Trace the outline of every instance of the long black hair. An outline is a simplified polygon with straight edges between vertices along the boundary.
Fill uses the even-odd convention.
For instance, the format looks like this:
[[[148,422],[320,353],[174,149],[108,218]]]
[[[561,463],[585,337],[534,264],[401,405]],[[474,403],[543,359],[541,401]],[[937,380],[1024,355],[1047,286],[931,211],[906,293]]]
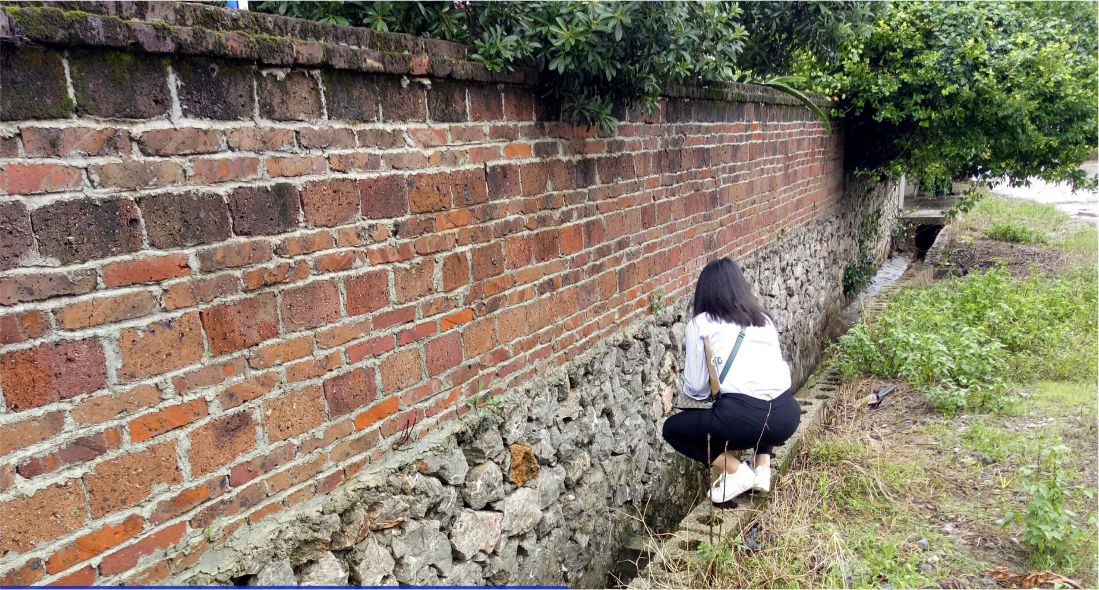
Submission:
[[[696,286],[693,307],[694,316],[707,312],[711,317],[742,326],[765,326],[768,317],[766,312],[753,295],[739,265],[726,257],[710,261],[702,270]]]

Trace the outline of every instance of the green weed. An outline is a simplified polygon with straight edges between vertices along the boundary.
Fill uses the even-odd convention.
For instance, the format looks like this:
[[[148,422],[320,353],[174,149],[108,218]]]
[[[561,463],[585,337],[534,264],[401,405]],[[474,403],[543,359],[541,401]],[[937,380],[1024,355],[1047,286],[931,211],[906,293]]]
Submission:
[[[1084,494],[1090,499],[1094,496],[1089,490],[1070,486],[1062,462],[1062,455],[1069,451],[1068,447],[1058,445],[1041,448],[1038,466],[1026,466],[1019,469],[1019,473],[1027,481],[1026,487],[1030,500],[1024,512],[1010,512],[1004,526],[1017,523],[1022,527],[1022,540],[1031,548],[1033,565],[1041,569],[1064,568],[1071,571],[1079,566],[1089,540],[1095,537],[1097,517],[1093,514],[1087,518],[1088,531],[1076,524],[1079,516],[1067,506],[1074,496]]]
[[[835,362],[846,377],[862,374],[903,379],[919,388],[940,410],[948,413],[965,409],[1002,409],[1009,400],[1004,395],[1011,379],[1068,379],[1094,382],[1096,375],[1097,289],[1093,274],[1080,269],[1054,279],[1037,274],[1018,278],[1004,271],[996,269],[921,287],[913,287],[898,293],[874,322],[858,324],[835,345]]]
[[[979,232],[997,225],[1011,225],[1047,234],[1055,232],[1070,220],[1069,216],[1052,205],[1037,203],[1031,201],[992,196],[979,200],[971,210],[960,217],[961,227]]]
[[[1027,227],[1019,224],[1008,222],[1001,222],[993,225],[984,231],[984,235],[989,238],[994,240],[1007,242],[1027,244],[1044,244],[1048,242],[1048,238],[1044,232]]]

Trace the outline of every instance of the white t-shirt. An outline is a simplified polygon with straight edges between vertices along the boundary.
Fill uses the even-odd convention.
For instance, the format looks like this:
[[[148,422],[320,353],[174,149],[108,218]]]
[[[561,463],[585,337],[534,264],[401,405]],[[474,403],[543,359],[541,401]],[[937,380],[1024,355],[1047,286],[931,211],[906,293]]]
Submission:
[[[765,327],[748,326],[745,331],[745,337],[731,367],[720,385],[720,391],[724,393],[740,393],[767,401],[773,400],[791,387],[791,377],[789,365],[783,360],[777,329],[768,317]],[[686,359],[683,375],[684,393],[693,399],[704,400],[709,397],[709,378],[704,359],[704,337],[709,336],[716,369],[719,376],[734,346],[741,327],[734,323],[728,323],[704,313],[696,316],[689,322],[685,330]]]

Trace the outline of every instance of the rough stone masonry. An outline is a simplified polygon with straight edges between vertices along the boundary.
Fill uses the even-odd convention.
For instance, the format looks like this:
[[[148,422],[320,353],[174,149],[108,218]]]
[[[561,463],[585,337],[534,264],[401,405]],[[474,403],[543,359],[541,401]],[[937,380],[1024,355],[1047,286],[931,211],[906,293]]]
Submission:
[[[884,255],[898,195],[844,182],[841,134],[825,135],[822,125],[790,99],[758,87],[668,88],[655,113],[623,112],[616,134],[599,134],[561,122],[538,96],[533,72],[491,73],[466,59],[463,45],[188,4],[48,2],[0,10],[0,583],[519,583],[601,585],[616,547],[643,520],[656,527],[673,524],[695,498],[692,476],[658,439],[676,393],[686,297],[701,265],[719,255],[739,257],[776,319],[799,381],[815,362],[828,316],[842,304],[841,274],[863,242]],[[866,237],[867,215],[881,218]]]

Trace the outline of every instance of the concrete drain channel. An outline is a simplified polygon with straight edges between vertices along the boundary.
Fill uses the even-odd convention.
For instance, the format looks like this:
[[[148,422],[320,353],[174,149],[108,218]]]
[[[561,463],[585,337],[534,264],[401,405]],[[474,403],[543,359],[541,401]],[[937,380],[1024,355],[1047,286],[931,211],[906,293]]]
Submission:
[[[768,495],[749,493],[721,506],[714,506],[706,499],[694,507],[671,533],[646,539],[639,539],[633,551],[643,565],[632,579],[619,582],[628,588],[673,587],[677,588],[690,587],[693,581],[691,555],[699,549],[704,541],[713,541],[748,533],[748,527],[763,507]],[[800,448],[814,437],[825,419],[842,384],[842,378],[838,370],[826,363],[794,394],[802,409],[802,420],[798,431],[784,446],[776,448],[773,460],[776,470],[775,488],[781,490],[783,474]],[[872,316],[884,309],[891,294],[899,288],[901,270],[893,280],[898,282],[879,289],[869,301],[863,300],[862,316]]]

